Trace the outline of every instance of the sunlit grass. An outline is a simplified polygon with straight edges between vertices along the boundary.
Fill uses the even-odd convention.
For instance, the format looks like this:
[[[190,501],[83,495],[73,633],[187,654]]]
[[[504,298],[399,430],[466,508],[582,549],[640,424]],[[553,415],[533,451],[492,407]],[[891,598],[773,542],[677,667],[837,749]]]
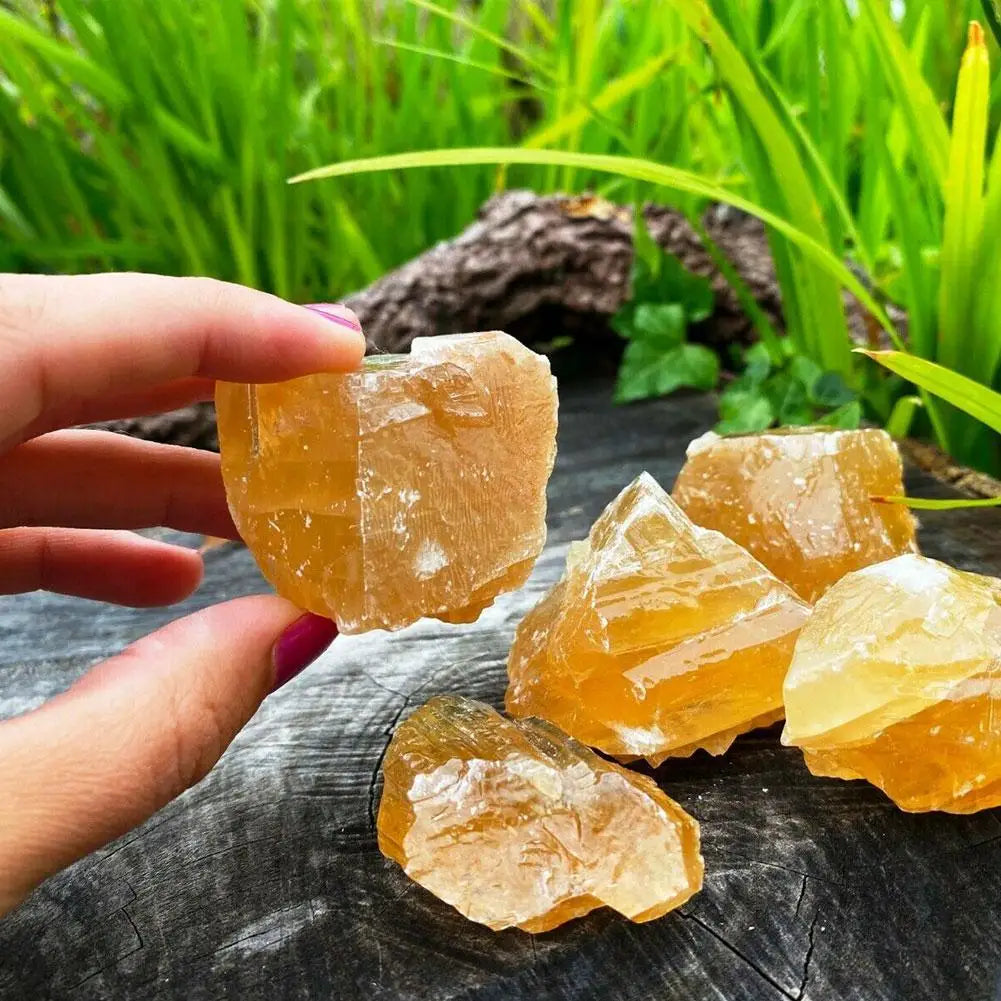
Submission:
[[[0,8],[0,267],[42,270],[136,269],[219,275],[302,300],[330,299],[359,287],[470,223],[481,203],[501,186],[529,186],[541,191],[592,189],[624,201],[652,196],[678,206],[697,224],[707,202],[724,199],[765,220],[782,294],[784,325],[798,349],[826,370],[839,370],[865,399],[870,418],[935,434],[959,458],[992,470],[1001,466],[995,436],[982,434],[970,416],[925,394],[918,408],[905,387],[864,373],[852,357],[841,289],[853,291],[888,336],[896,337],[882,306],[891,301],[908,310],[907,349],[996,388],[1001,380],[1001,314],[993,291],[1001,286],[1001,146],[996,141],[1001,84],[991,78],[987,47],[967,22],[983,14],[979,0],[891,5],[881,0],[496,0],[339,0],[167,0],[141,5],[110,0],[11,1]],[[331,164],[337,184],[285,184]],[[766,340],[776,337],[759,311],[752,318]]]

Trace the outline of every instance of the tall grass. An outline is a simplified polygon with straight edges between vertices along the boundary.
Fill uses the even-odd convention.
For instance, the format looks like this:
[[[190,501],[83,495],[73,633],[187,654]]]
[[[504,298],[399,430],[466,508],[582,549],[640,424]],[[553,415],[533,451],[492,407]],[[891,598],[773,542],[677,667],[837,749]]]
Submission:
[[[1001,312],[996,301],[1001,257],[994,235],[1001,220],[1001,148],[996,141],[1001,84],[991,78],[983,34],[967,34],[968,21],[982,12],[977,0],[891,3],[887,0],[364,0],[167,0],[141,5],[111,0],[9,0],[0,9],[0,267],[71,270],[106,267],[217,274],[301,299],[327,298],[354,289],[468,223],[483,200],[500,186],[525,184],[543,191],[592,189],[625,199],[654,195],[672,201],[695,218],[710,199],[729,199],[764,218],[782,292],[785,326],[797,350],[865,391],[871,416],[899,423],[914,407],[894,408],[906,384],[873,380],[853,359],[841,291],[850,287],[875,313],[870,338],[889,326],[880,306],[892,301],[908,309],[907,348],[993,386],[1001,382]],[[925,396],[932,431],[959,458],[996,471],[1001,465],[994,437],[981,434],[966,414]],[[284,179],[333,163],[337,184],[287,186]],[[432,162],[462,169],[399,169]],[[427,157],[377,160],[423,150]]]
[[[710,122],[683,127],[688,52],[681,23],[656,0],[565,5],[554,19],[535,0],[485,0],[473,6],[460,0],[315,3],[311,0],[161,0],[146,5],[109,0],[15,0],[0,9],[0,268],[53,270],[124,268],[219,275],[300,299],[331,297],[356,288],[465,226],[502,180],[491,167],[466,172],[443,191],[440,178],[417,173],[351,180],[335,189],[287,188],[287,176],[326,162],[430,146],[555,142],[597,153],[622,148],[624,138],[600,123],[617,122],[643,151],[666,157],[681,143],[710,151],[690,154],[713,170],[715,137],[707,135]],[[540,169],[513,173],[504,180],[547,190],[593,185],[594,174]]]

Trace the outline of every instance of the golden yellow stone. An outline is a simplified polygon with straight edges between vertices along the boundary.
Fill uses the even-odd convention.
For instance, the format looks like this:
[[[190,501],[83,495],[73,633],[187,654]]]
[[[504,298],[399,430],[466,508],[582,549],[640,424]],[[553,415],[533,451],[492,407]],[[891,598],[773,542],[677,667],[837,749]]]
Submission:
[[[416,338],[409,356],[373,356],[356,373],[316,375],[272,385],[219,385],[216,398],[224,482],[235,523],[263,572],[278,593],[307,610],[336,619],[342,633],[401,628],[426,615],[452,622],[473,622],[498,594],[518,588],[526,579],[545,542],[546,486],[554,461],[558,398],[547,360],[502,332]]]
[[[816,428],[790,428],[758,434],[723,437],[711,432],[690,443],[687,460],[674,485],[673,497],[695,523],[721,532],[743,547],[806,600],[813,602],[843,574],[915,549],[915,519],[903,505],[873,503],[870,497],[902,495],[902,464],[896,445],[887,433],[879,429],[839,430]]]
[[[384,789],[377,820],[380,851],[400,864],[411,878],[471,919],[497,930],[514,926],[530,932],[543,932],[604,905],[637,922],[652,920],[681,905],[701,888],[703,872],[698,823],[648,779],[604,760],[545,721],[533,719],[510,721],[483,703],[445,695],[431,700],[396,729],[383,765]]]
[[[642,757],[656,765],[669,756],[684,756],[701,747],[716,755],[725,751],[739,734],[782,718],[782,683],[798,632],[810,608],[745,551],[719,533],[696,527],[651,476],[644,473],[618,496],[594,523],[587,541],[571,545],[564,577],[520,623],[508,661],[507,709],[514,715],[547,718],[582,742],[627,760]]]
[[[826,592],[800,636],[784,687],[787,720],[782,741],[803,748],[808,766],[814,774],[870,781],[907,811],[939,810],[969,814],[1001,803],[1001,580],[965,572],[911,553],[850,574]]]

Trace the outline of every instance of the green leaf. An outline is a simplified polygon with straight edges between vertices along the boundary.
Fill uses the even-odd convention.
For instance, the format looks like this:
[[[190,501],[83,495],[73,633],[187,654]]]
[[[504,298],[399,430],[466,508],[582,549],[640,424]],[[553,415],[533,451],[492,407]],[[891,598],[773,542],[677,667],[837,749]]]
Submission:
[[[683,344],[666,351],[654,343],[642,340],[633,340],[627,347],[620,366],[614,400],[622,403],[666,395],[681,387],[709,390],[715,386],[719,371],[718,360],[713,352],[701,345]]]
[[[885,429],[893,438],[904,438],[909,434],[912,423],[917,410],[923,405],[920,397],[913,395],[907,395],[897,399],[885,424]]]
[[[684,340],[686,327],[684,307],[676,302],[671,301],[657,304],[643,303],[637,305],[633,317],[631,338],[642,339],[663,349],[674,348]]]
[[[714,428],[719,434],[749,433],[765,430],[774,423],[775,415],[768,398],[761,394],[750,390],[735,390],[731,387],[721,394],[719,409],[721,419]]]
[[[687,271],[676,257],[665,254],[661,263],[659,278],[657,282],[658,301],[677,303],[684,307],[685,316],[689,322],[699,322],[706,319],[712,314],[714,303],[714,295],[709,280]]]
[[[610,318],[609,323],[612,328],[622,337],[628,340],[633,338],[635,329],[634,324],[635,308],[630,302],[622,307]]]
[[[839,373],[835,372],[826,372],[819,375],[811,385],[809,394],[811,402],[820,407],[839,407],[849,403],[856,399],[856,394]]]
[[[793,378],[803,386],[805,390],[810,390],[822,375],[822,370],[818,364],[810,358],[804,355],[797,355],[789,362],[789,371]]]
[[[795,382],[788,369],[784,368],[773,373],[763,384],[761,388],[762,393],[768,399],[777,418],[782,409],[791,385]]]
[[[823,426],[828,426],[843,429],[857,429],[861,422],[862,414],[861,405],[858,400],[853,401],[841,406],[819,419],[816,423]]]
[[[675,353],[676,357],[672,361],[676,372],[683,380],[680,385],[706,391],[714,389],[718,382],[720,368],[718,356],[710,349],[704,345],[687,343],[680,346]]]
[[[747,349],[744,355],[745,369],[742,376],[750,385],[757,386],[764,382],[771,370],[771,358],[768,348],[761,341]]]
[[[927,391],[943,399],[972,416],[1001,434],[1001,394],[975,381],[927,360],[900,351],[870,351],[856,348],[857,353],[864,354],[881,365]]]
[[[809,404],[806,388],[799,380],[793,378],[788,381],[785,392],[778,410],[778,421],[780,425],[801,426],[811,424],[813,420],[813,412]]]

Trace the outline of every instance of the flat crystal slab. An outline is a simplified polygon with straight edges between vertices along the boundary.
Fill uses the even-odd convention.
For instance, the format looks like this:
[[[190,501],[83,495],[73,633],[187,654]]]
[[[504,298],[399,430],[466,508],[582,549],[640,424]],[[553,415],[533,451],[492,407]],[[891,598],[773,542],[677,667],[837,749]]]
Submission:
[[[515,589],[525,581],[545,542],[546,485],[555,459],[558,396],[547,360],[500,331],[415,339],[410,354],[369,358],[357,373],[315,375],[278,384],[251,386],[221,384],[216,392],[223,477],[235,523],[267,579],[281,595],[312,612],[334,618],[344,633],[401,628],[425,616],[456,622],[473,621],[501,593]]]
[[[915,518],[901,505],[872,503],[870,497],[903,495],[901,458],[892,437],[879,429],[839,430],[820,428],[789,428],[757,434],[722,437],[712,431],[692,442],[671,495],[695,523],[720,532],[746,549],[807,601],[813,602],[846,573],[915,549]]]
[[[484,704],[463,698],[442,696],[430,701],[396,728],[382,767],[385,783],[378,818],[379,849],[398,862],[410,877],[469,918],[497,930],[514,926],[530,932],[546,931],[604,905],[637,922],[652,920],[681,905],[701,888],[703,873],[698,824],[650,780],[605,760],[542,720],[509,720]]]
[[[739,734],[782,717],[782,683],[799,630],[809,614],[809,607],[744,550],[720,534],[695,526],[650,475],[643,474],[614,499],[594,524],[587,541],[571,544],[564,577],[519,624],[509,658],[506,707],[513,715],[545,717],[584,743],[625,760],[645,758],[655,766],[668,756],[686,756],[700,748],[722,754]]]
[[[969,813],[1001,804],[1001,580],[961,571],[912,553],[849,574],[826,593],[801,633],[784,686],[787,719],[782,741],[803,748],[808,767],[816,775],[869,780],[905,810]]]

